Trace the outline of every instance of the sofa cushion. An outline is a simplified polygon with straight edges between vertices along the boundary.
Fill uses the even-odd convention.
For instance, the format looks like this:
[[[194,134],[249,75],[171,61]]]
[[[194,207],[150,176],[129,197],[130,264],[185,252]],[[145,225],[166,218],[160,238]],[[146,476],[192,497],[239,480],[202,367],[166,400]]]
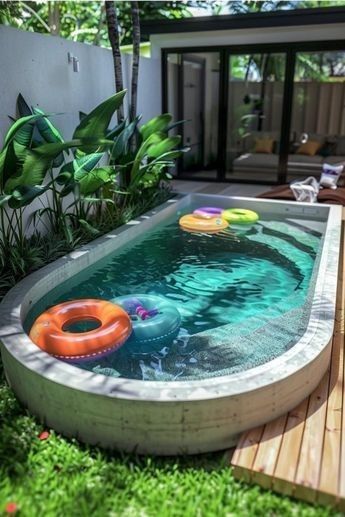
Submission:
[[[343,155],[335,155],[329,156],[323,159],[323,163],[328,163],[332,165],[343,164],[345,164],[345,154]]]
[[[237,157],[233,162],[233,169],[244,168],[266,168],[264,167],[271,168],[278,168],[278,155],[273,154],[255,153],[245,153]]]
[[[301,144],[297,150],[296,149],[296,154],[301,155],[314,156],[317,152],[322,146],[322,144],[318,141],[309,140],[305,143]]]
[[[274,141],[272,138],[256,138],[255,143],[254,153],[258,153],[271,154],[273,153],[273,149]]]

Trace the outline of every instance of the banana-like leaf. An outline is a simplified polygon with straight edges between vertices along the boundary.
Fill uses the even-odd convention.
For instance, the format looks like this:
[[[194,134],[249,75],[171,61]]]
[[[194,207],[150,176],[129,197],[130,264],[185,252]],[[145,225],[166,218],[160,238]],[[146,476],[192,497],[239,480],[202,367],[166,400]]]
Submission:
[[[83,219],[78,219],[79,224],[86,230],[91,234],[95,236],[100,234],[100,231],[85,220]]]
[[[16,104],[17,108],[17,111],[20,117],[22,117],[32,115],[32,111],[26,102],[23,96],[19,93]]]
[[[83,111],[79,111],[79,121],[80,121],[88,115],[84,112]]]
[[[112,140],[122,132],[126,126],[126,120],[123,120],[121,123],[116,126],[111,130],[108,131],[106,136],[107,138]]]
[[[79,181],[80,189],[80,195],[86,196],[94,193],[105,184],[111,181],[115,178],[115,172],[113,167],[109,166],[103,167],[94,169],[86,175]]]
[[[180,125],[184,124],[184,123],[192,121],[189,119],[185,119],[183,120],[182,120],[169,124],[166,130],[168,132],[177,127]]]
[[[12,175],[17,173],[17,161],[16,156],[14,150],[13,142],[11,142],[0,152],[0,187],[6,183],[6,182]]]
[[[122,91],[117,93],[105,101],[103,102],[82,119],[80,123],[77,127],[73,135],[73,139],[98,138],[105,138],[108,127],[112,117],[115,112],[121,105],[127,90]]]
[[[33,200],[44,193],[47,189],[47,187],[37,186],[31,186],[19,185],[12,193],[11,198],[8,203],[10,207],[14,209],[26,206],[30,204]]]
[[[87,155],[85,155],[68,163],[63,166],[57,178],[58,184],[61,180],[63,184],[68,177],[68,173],[75,181],[79,181],[84,175],[92,170],[98,163],[102,157],[104,153],[94,153]]]
[[[61,152],[65,150],[77,147],[81,148],[86,145],[91,145],[96,146],[103,149],[112,145],[112,141],[104,139],[92,138],[87,139],[73,139],[69,141],[58,143],[52,143],[44,144],[34,149],[34,153],[41,156],[48,156],[51,158],[53,158]]]
[[[131,178],[135,178],[138,173],[140,169],[141,163],[144,157],[147,156],[147,151],[151,145],[155,145],[161,142],[164,139],[160,133],[152,133],[147,139],[143,141],[136,155],[132,166],[131,173]]]
[[[36,123],[37,128],[40,134],[44,140],[48,143],[54,143],[63,142],[64,140],[62,136],[55,126],[51,122],[47,117],[43,110],[35,107],[34,106],[33,111],[36,115],[41,115],[42,117]]]
[[[147,151],[147,155],[151,158],[158,158],[179,145],[181,140],[181,136],[177,135],[179,136],[175,136],[166,138],[162,141],[157,144],[150,146]]]
[[[24,185],[28,186],[41,185],[48,169],[51,165],[53,159],[64,150],[76,147],[82,146],[83,141],[79,140],[73,140],[66,142],[45,144],[36,148],[37,149],[28,152],[23,165],[23,168],[20,175],[8,179],[5,185],[5,192],[8,193],[12,192],[18,185]],[[112,142],[104,141],[97,141],[98,145],[107,145],[112,144]]]
[[[46,117],[46,115],[36,114],[38,115],[31,115],[23,117],[15,121],[15,122],[10,128],[6,135],[4,142],[4,146],[5,146],[11,141],[12,141],[17,132],[24,126],[28,123],[31,122],[35,122],[42,118],[42,117]]]
[[[172,119],[171,114],[167,113],[158,116],[152,119],[145,124],[141,126],[139,130],[142,136],[144,141],[150,136],[154,133],[167,131],[167,129]]]
[[[115,141],[111,151],[111,161],[114,162],[119,158],[124,155],[128,154],[129,143],[136,129],[137,125],[140,120],[141,116],[137,116],[134,121],[127,125],[123,131],[119,135]]]

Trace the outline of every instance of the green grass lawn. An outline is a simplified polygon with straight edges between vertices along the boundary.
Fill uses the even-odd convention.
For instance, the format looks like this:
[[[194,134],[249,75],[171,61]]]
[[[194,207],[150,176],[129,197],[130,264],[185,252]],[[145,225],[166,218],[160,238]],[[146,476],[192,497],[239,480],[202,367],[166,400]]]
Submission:
[[[233,479],[227,454],[221,453],[181,458],[160,459],[108,453],[96,448],[82,445],[75,440],[68,440],[52,432],[46,440],[40,440],[39,435],[45,429],[21,407],[6,384],[2,373],[0,373],[0,515],[6,515],[6,505],[11,502],[16,503],[19,509],[17,515],[39,517],[62,516],[66,517],[85,516],[160,516],[314,516],[337,515],[326,509],[301,503],[241,483]]]

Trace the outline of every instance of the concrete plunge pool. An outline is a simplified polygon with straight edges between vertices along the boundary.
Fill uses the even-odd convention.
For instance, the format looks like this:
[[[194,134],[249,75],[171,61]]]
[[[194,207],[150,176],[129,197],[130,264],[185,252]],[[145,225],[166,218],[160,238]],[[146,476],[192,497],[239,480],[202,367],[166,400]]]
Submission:
[[[67,436],[108,448],[162,455],[198,453],[223,449],[234,445],[242,431],[269,421],[291,409],[314,390],[328,367],[335,312],[341,225],[341,207],[197,194],[174,197],[163,205],[47,266],[16,285],[5,297],[0,307],[0,330],[1,352],[7,380],[21,402],[47,425]],[[163,325],[160,334],[135,340],[132,334],[122,346],[110,354],[73,362],[58,359],[40,349],[28,336],[37,317],[52,306],[80,298],[109,300],[125,309],[127,296],[140,300],[154,311],[149,325]],[[248,227],[232,225],[218,233],[187,232],[179,227],[179,218],[202,206],[249,209],[258,213],[260,219]],[[160,318],[167,313],[171,327],[165,328]]]

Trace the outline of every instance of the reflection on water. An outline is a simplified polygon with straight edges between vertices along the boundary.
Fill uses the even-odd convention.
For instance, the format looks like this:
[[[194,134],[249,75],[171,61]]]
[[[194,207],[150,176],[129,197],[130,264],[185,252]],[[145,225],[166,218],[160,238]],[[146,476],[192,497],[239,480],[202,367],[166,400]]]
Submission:
[[[49,295],[49,305],[76,298],[90,297],[108,299],[135,293],[147,293],[162,296],[171,301],[180,313],[183,322],[176,340],[153,354],[126,352],[126,345],[106,358],[79,366],[105,375],[130,377],[148,380],[180,380],[205,377],[245,369],[264,362],[287,349],[302,329],[301,318],[320,238],[307,231],[281,221],[255,224],[248,232],[228,230],[218,235],[193,234],[182,231],[175,222],[149,234],[140,242],[114,254],[97,268],[93,267],[78,275],[73,286],[67,283]],[[276,340],[265,339],[248,344],[249,335],[258,340],[255,333],[274,327],[269,323],[283,317],[287,314],[292,318],[285,331],[275,330]],[[48,296],[31,314],[31,320],[48,305]],[[280,329],[284,328],[283,319],[279,324]]]

